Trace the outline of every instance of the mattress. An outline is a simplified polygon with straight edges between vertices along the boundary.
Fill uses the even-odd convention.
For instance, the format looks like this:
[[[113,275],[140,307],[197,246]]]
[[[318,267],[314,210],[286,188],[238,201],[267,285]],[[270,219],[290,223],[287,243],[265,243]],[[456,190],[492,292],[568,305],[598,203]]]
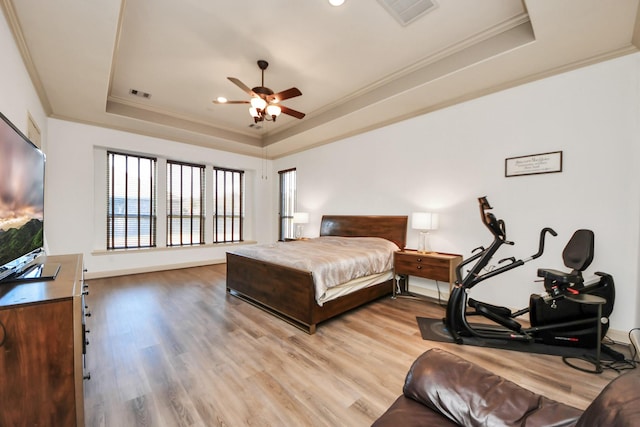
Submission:
[[[229,251],[234,254],[310,272],[314,279],[316,301],[319,305],[355,290],[388,280],[392,277],[393,255],[399,248],[394,243],[382,238],[374,237],[351,237],[323,236],[318,238],[288,242],[277,242],[273,244],[246,246]]]

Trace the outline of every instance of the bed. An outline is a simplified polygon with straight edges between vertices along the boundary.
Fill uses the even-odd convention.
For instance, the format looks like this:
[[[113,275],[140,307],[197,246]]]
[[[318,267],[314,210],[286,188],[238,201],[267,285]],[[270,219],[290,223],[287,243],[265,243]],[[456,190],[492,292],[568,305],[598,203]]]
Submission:
[[[392,272],[388,272],[382,282],[370,284],[325,302],[320,305],[316,299],[316,288],[313,274],[309,270],[294,268],[279,263],[256,259],[243,253],[240,249],[227,252],[227,292],[232,295],[259,307],[275,315],[310,334],[315,333],[318,323],[391,293],[393,285]],[[322,219],[319,236],[362,237],[379,237],[394,243],[400,249],[404,249],[406,242],[407,216],[361,216],[325,215]],[[282,245],[298,243],[290,242]]]

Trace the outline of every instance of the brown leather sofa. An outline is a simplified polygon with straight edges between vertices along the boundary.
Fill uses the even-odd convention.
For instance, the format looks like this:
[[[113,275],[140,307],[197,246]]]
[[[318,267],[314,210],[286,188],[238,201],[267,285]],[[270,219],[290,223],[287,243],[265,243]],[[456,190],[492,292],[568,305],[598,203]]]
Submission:
[[[414,362],[407,375],[402,394],[381,417],[373,423],[373,427],[462,426],[491,426],[562,427],[566,426],[587,427],[625,427],[640,426],[640,369],[634,369],[617,377],[604,389],[585,411],[557,402],[527,390],[480,367],[443,350],[431,349],[423,354]]]

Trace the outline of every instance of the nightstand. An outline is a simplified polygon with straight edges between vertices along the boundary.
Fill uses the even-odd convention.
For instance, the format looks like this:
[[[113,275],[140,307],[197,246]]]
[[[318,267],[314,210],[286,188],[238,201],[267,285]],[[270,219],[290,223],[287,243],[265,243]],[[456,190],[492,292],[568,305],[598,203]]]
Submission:
[[[402,251],[398,251],[394,253],[394,274],[393,297],[402,296],[416,296],[409,291],[409,276],[413,276],[420,277],[432,280],[449,282],[449,293],[451,293],[452,286],[456,279],[455,269],[461,263],[463,259],[462,255],[456,254],[432,252],[433,253],[420,253],[414,250],[407,249]],[[396,275],[405,276],[404,286],[400,287],[396,279]]]

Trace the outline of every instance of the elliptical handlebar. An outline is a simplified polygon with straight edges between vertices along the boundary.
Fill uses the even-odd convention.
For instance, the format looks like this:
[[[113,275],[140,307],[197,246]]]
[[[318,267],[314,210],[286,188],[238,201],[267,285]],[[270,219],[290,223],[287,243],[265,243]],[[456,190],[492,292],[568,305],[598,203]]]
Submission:
[[[465,288],[469,289],[484,280],[522,265],[541,256],[544,251],[545,238],[547,233],[557,237],[557,233],[552,228],[546,227],[541,230],[540,234],[539,247],[538,252],[527,258],[517,260],[513,257],[502,259],[499,263],[509,261],[509,263],[491,271],[482,273],[483,270],[498,249],[503,244],[513,245],[514,243],[506,240],[506,229],[504,221],[497,218],[487,210],[492,209],[486,197],[479,197],[479,202],[482,221],[494,236],[494,242],[486,249],[482,246],[473,250],[475,251],[480,250],[476,254],[460,263],[456,269],[457,284]],[[462,277],[462,267],[477,261],[465,277]]]
[[[494,236],[494,238],[498,239],[505,243],[512,244],[506,241],[506,227],[504,221],[495,217],[489,210],[493,209],[485,196],[478,199],[479,203],[480,212],[483,224],[484,224]]]

